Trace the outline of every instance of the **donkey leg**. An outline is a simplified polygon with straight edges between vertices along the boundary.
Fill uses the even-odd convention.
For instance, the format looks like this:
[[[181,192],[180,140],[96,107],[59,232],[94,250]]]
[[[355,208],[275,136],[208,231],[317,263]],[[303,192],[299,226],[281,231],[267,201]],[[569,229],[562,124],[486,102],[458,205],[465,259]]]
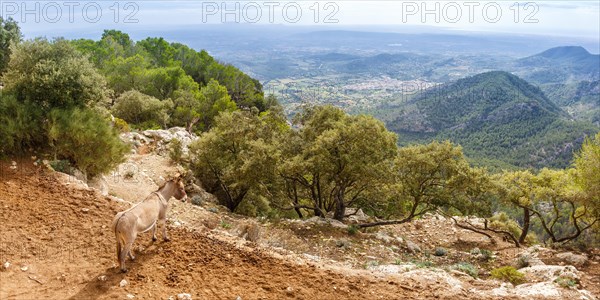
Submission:
[[[153,224],[152,233],[153,234],[152,239],[153,241],[157,241],[157,237],[156,234],[157,230],[157,226],[156,221],[154,225]]]
[[[163,225],[162,230],[163,228],[163,237],[164,241],[170,241],[170,237],[167,234],[166,228],[167,226],[166,222],[166,218],[162,219],[161,221]]]
[[[119,263],[121,272],[125,273],[128,271],[126,267],[125,266],[125,262],[127,255],[129,251],[127,245],[123,245],[119,242],[117,243],[119,243],[118,247],[120,251],[119,254]]]
[[[121,266],[119,267],[123,267],[120,265],[121,260],[120,262],[120,256],[122,249],[120,242],[117,239],[116,246],[116,251],[117,263]]]
[[[135,260],[135,256],[133,254],[133,246],[131,245],[130,249],[128,254],[129,256],[132,261]]]

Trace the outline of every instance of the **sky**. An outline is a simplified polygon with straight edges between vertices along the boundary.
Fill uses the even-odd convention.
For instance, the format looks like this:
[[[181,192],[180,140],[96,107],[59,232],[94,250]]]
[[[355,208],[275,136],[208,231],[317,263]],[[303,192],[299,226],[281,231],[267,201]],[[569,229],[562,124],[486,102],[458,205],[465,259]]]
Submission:
[[[417,27],[429,32],[468,31],[579,37],[600,42],[600,1],[537,1],[529,2],[507,1],[358,1],[351,0],[331,1],[298,0],[294,1],[243,1],[153,0],[137,1],[103,0],[89,1],[33,1],[29,0],[13,1],[0,0],[0,13],[4,18],[11,17],[18,21],[26,37],[63,35],[67,33],[71,36],[112,28],[125,30],[148,29],[162,29],[184,27],[188,29],[200,28],[209,24],[238,23],[252,25],[320,26],[327,27],[378,25],[393,28],[398,31]]]

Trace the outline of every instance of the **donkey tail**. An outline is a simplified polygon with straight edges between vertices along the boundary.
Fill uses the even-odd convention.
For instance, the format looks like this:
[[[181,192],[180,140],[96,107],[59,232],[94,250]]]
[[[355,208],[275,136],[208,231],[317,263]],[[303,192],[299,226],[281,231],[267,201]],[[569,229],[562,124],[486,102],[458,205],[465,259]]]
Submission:
[[[118,214],[113,222],[113,230],[115,234],[116,240],[116,252],[117,262],[120,263],[120,258],[122,250],[123,252],[123,247],[125,243],[125,241],[122,233],[119,232],[119,223],[124,215],[123,211],[122,213]]]

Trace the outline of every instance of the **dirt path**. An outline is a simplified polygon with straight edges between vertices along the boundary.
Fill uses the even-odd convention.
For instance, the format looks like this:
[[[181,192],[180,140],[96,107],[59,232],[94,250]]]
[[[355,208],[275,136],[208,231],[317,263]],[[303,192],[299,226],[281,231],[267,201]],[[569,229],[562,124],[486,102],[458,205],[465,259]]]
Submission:
[[[436,282],[425,283],[411,279],[377,278],[370,276],[351,276],[307,265],[279,260],[257,250],[242,250],[226,242],[214,239],[203,233],[190,232],[181,227],[169,229],[173,241],[152,243],[149,234],[144,234],[136,240],[137,262],[127,262],[131,270],[128,274],[118,273],[115,267],[114,238],[109,226],[115,213],[126,208],[125,204],[115,202],[92,191],[69,188],[58,181],[56,175],[34,168],[10,170],[4,162],[1,167],[0,190],[0,263],[10,262],[11,267],[0,272],[0,299],[127,299],[128,293],[138,299],[167,299],[180,293],[190,293],[194,299],[256,299],[421,299],[425,298],[472,299],[477,297],[466,293],[458,295],[440,289]],[[118,285],[124,278],[128,283],[124,288]]]

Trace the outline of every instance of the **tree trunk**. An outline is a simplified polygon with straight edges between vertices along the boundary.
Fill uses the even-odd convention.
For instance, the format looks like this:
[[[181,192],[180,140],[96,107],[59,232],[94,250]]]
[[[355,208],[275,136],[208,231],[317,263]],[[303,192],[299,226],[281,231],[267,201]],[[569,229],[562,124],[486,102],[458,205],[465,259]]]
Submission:
[[[299,207],[297,206],[299,205],[297,189],[295,181],[293,185],[294,199],[294,209],[298,215],[299,218],[302,219],[303,219],[303,215]]]
[[[344,199],[344,190],[341,188],[336,192],[335,197],[336,204],[334,214],[334,219],[338,220],[339,221],[343,221],[343,220],[345,216],[345,208],[346,210]]]
[[[529,228],[530,224],[530,216],[531,216],[529,208],[523,207],[523,215],[524,219],[523,223],[522,232],[519,238],[519,243],[522,244],[523,244],[525,240],[528,233]]]

